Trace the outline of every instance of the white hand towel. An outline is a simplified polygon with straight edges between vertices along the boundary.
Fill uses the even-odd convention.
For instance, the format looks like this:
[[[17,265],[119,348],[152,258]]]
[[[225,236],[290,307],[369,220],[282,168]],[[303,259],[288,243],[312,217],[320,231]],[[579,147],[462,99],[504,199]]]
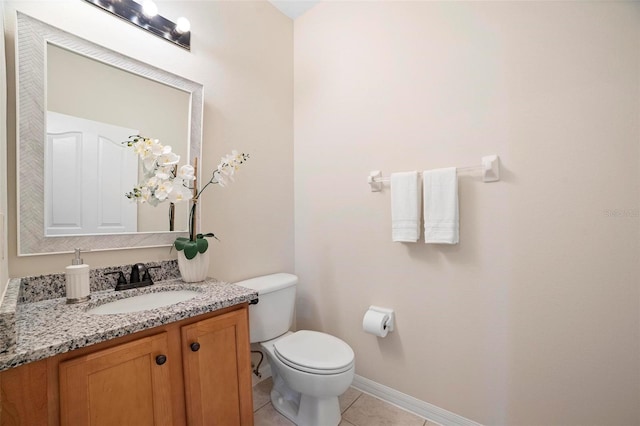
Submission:
[[[394,173],[390,175],[391,193],[392,235],[393,242],[417,242],[420,237],[420,182],[417,171],[412,172]]]
[[[424,211],[425,243],[450,244],[457,244],[459,241],[459,222],[457,177],[456,168],[447,168],[428,171],[423,171],[424,191]]]

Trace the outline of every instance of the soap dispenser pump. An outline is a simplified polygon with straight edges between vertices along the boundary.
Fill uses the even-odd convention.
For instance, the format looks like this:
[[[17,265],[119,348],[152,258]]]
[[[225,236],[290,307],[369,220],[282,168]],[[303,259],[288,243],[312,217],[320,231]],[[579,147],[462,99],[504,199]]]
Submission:
[[[75,255],[71,265],[70,265],[65,268],[66,280],[66,292],[67,302],[68,304],[84,302],[90,299],[89,265],[83,263],[83,259],[80,257],[81,249],[77,248],[75,250]]]

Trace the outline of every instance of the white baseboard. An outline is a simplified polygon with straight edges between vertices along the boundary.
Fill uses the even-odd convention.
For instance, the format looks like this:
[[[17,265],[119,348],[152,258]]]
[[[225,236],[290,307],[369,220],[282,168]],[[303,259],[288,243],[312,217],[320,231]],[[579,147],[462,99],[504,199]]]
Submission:
[[[480,424],[459,415],[453,413],[429,403],[418,399],[381,384],[365,378],[356,374],[352,386],[357,389],[415,414],[428,420],[439,424],[443,426],[481,426]]]
[[[481,424],[436,406],[403,393],[391,388],[358,375],[355,375],[352,385],[356,389],[413,413],[430,421],[445,426],[482,426]],[[272,376],[270,365],[265,358],[260,368],[261,377],[259,378],[252,373],[252,386]]]

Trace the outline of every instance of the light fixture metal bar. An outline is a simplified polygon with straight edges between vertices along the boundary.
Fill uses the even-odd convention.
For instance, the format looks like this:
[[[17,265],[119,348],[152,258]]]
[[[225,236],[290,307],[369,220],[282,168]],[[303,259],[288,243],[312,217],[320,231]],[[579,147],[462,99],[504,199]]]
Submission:
[[[89,3],[147,31],[179,46],[190,51],[191,44],[190,39],[191,32],[189,31],[182,33],[176,32],[176,24],[168,19],[158,14],[152,17],[146,17],[143,12],[142,5],[132,0],[84,0]]]

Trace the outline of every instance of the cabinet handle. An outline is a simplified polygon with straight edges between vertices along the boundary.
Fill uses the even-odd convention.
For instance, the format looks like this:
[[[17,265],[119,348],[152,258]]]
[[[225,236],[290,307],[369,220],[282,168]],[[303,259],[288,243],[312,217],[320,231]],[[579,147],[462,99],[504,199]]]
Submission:
[[[191,343],[190,347],[193,352],[197,352],[200,348],[200,344],[198,342],[195,342]]]
[[[156,358],[156,364],[158,365],[162,365],[167,361],[167,357],[164,355],[158,355]]]

